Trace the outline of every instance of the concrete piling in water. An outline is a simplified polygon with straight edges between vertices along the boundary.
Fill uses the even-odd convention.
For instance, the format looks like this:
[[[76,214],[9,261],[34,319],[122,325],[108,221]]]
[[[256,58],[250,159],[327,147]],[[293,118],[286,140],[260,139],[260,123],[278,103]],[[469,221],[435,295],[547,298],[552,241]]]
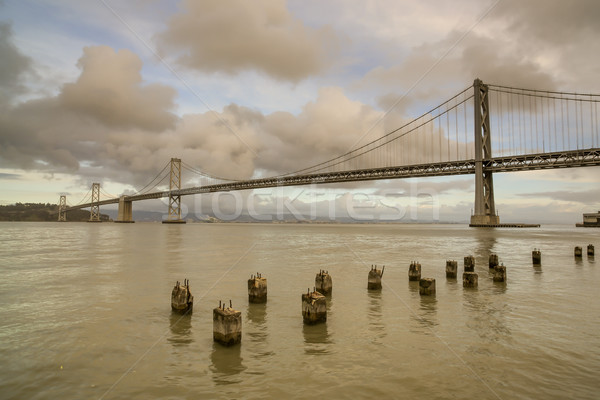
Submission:
[[[380,290],[382,287],[381,279],[385,268],[385,266],[383,266],[382,270],[378,270],[377,267],[372,265],[368,275],[368,289],[371,290]]]
[[[541,265],[541,252],[539,249],[535,248],[532,252],[532,263],[535,265]]]
[[[594,256],[594,245],[590,244],[588,244],[587,249],[587,255],[590,256]]]
[[[452,260],[447,260],[446,263],[446,276],[447,278],[456,279],[457,277],[458,266],[457,265],[457,261]]]
[[[230,346],[241,342],[242,332],[242,321],[241,312],[232,308],[231,299],[228,308],[225,303],[219,302],[219,306],[213,310],[213,340],[226,346]]]
[[[471,255],[464,257],[464,272],[474,272],[475,262],[475,260],[473,256]]]
[[[408,275],[409,279],[409,281],[419,281],[421,278],[421,264],[417,262],[413,261],[412,261],[409,267]]]
[[[574,256],[577,258],[581,258],[582,256],[582,248],[578,246],[577,245],[574,249]]]
[[[326,297],[320,293],[315,289],[311,293],[309,288],[307,293],[302,294],[302,310],[303,320],[305,324],[314,324],[327,321],[327,310]]]
[[[468,271],[463,273],[463,287],[466,288],[477,288],[478,286],[478,274],[474,272],[470,272]]]
[[[491,269],[495,268],[498,264],[498,255],[494,253],[491,253],[489,257],[489,268]]]
[[[435,280],[434,278],[421,278],[419,281],[419,294],[422,295],[435,295],[436,291],[436,287]]]
[[[493,281],[496,282],[506,282],[506,267],[502,264],[494,266],[494,270]]]
[[[332,293],[332,279],[328,272],[329,271],[320,270],[320,272],[316,275],[315,280],[315,287],[318,292],[322,294],[327,295]]]
[[[267,300],[267,279],[262,277],[258,271],[256,275],[252,275],[248,282],[248,295],[250,303],[265,303]]]
[[[187,314],[192,312],[193,308],[193,297],[191,294],[189,286],[189,280],[185,279],[182,286],[178,280],[172,291],[171,299],[171,303],[172,311],[182,314]]]

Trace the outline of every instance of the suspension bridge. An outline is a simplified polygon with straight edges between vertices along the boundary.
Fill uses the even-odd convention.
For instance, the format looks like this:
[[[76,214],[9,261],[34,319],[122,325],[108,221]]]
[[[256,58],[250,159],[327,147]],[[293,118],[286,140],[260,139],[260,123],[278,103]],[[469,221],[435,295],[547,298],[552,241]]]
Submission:
[[[600,162],[600,126],[598,122],[600,95],[526,89],[487,84],[477,79],[474,84],[431,110],[376,139],[329,160],[286,174],[264,178],[244,180],[228,180],[205,173],[176,158],[171,159],[157,176],[136,194],[117,197],[104,194],[107,198],[101,199],[100,183],[94,183],[86,198],[76,205],[68,206],[65,195],[60,197],[58,220],[65,221],[67,212],[75,209],[90,208],[90,221],[100,221],[100,205],[118,204],[118,219],[114,222],[132,222],[132,202],[151,199],[168,198],[168,216],[164,223],[181,223],[181,196],[207,193],[275,187],[467,174],[475,174],[475,197],[470,226],[502,226],[495,207],[493,173],[548,169],[597,166]],[[200,185],[182,189],[182,169],[200,178]],[[169,190],[156,190],[168,177]]]

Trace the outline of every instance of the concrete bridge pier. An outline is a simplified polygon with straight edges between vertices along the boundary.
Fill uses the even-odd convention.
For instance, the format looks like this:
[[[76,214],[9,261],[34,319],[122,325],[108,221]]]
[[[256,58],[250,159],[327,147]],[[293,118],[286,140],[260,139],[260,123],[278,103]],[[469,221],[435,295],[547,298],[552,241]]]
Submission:
[[[113,221],[119,223],[133,223],[136,222],[132,220],[132,201],[127,201],[124,195],[119,198],[118,215],[117,220]]]

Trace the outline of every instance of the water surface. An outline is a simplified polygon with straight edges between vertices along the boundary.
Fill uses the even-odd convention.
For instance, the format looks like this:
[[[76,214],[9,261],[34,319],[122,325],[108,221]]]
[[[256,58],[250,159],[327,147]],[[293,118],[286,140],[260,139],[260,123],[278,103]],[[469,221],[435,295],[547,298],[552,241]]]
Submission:
[[[431,399],[598,398],[600,362],[600,276],[595,258],[574,259],[573,246],[600,245],[597,230],[547,225],[537,229],[474,229],[459,225],[165,224],[0,223],[0,398],[9,399],[280,398],[427,398]],[[333,292],[328,304],[327,323],[308,327],[302,324],[301,294],[313,285],[318,270],[327,269],[333,277]],[[241,345],[225,348],[212,342],[212,310],[223,299],[242,312],[243,336]],[[189,279],[195,300],[193,315],[182,317],[170,313],[170,292],[176,280]],[[408,266],[413,259],[422,263],[422,276],[436,278],[436,297],[420,297],[417,283],[408,282]],[[256,271],[268,279],[268,304],[248,304],[246,281]],[[463,256],[475,255],[479,289],[463,289],[461,278]],[[507,284],[493,283],[487,264],[489,252],[495,252],[507,267]],[[367,274],[372,264],[386,265],[381,292],[367,291]],[[445,279],[445,260],[459,260],[459,281]],[[531,263],[532,248],[542,249],[542,266],[534,268]]]

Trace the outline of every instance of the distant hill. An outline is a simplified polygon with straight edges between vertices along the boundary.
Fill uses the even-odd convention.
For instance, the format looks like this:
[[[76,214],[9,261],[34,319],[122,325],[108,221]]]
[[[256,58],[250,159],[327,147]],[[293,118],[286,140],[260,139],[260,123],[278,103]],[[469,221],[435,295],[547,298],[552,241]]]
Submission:
[[[58,217],[58,205],[47,203],[17,203],[12,205],[0,205],[0,221],[57,221]],[[67,221],[85,221],[89,220],[90,212],[85,210],[72,210],[67,213]],[[102,221],[109,221],[109,216],[101,213],[100,217]]]

